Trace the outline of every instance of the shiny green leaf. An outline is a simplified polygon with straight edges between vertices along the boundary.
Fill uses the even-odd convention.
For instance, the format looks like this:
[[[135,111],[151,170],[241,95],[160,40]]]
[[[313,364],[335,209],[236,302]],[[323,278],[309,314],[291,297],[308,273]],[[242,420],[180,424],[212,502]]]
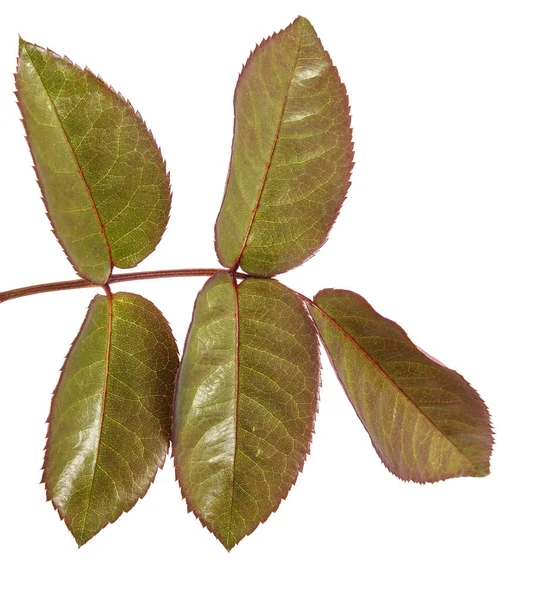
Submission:
[[[176,473],[189,508],[228,550],[250,533],[274,511],[294,483],[308,452],[317,405],[319,378],[318,343],[314,326],[304,305],[292,291],[273,280],[248,279],[239,285],[227,272],[220,272],[207,282],[197,299],[181,365],[174,414],[173,438]]]
[[[217,253],[221,263],[228,268],[239,266],[251,275],[268,276],[289,270],[305,261],[322,246],[338,214],[348,189],[353,157],[348,98],[337,71],[308,20],[300,16],[287,28],[264,41],[250,57],[240,76],[234,97],[235,120],[232,155],[225,195],[215,229]]]
[[[101,284],[107,281],[113,267],[128,268],[136,265],[153,251],[165,230],[170,208],[169,178],[160,151],[145,124],[129,103],[88,70],[82,70],[68,60],[38,46],[20,40],[18,67],[16,78],[18,99],[45,205],[55,233],[78,274],[95,283]]]
[[[489,472],[489,462],[493,440],[488,411],[483,401],[471,386],[457,373],[434,360],[416,347],[397,324],[381,316],[360,296],[350,291],[327,289],[318,293],[310,309],[338,376],[359,417],[370,435],[374,447],[388,469],[400,478],[420,482],[430,482],[460,476],[486,476]]]
[[[137,500],[145,495],[167,453],[170,439],[171,412],[178,358],[177,347],[167,322],[155,306],[140,296],[127,293],[118,293],[110,297],[98,295],[92,301],[84,323],[68,355],[52,402],[44,468],[47,496],[58,510],[79,545],[83,545],[105,526],[133,507]]]

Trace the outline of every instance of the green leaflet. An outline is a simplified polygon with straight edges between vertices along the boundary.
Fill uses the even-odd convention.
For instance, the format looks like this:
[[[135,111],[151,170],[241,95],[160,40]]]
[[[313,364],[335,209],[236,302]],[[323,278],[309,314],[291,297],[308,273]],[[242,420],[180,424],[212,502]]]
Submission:
[[[227,272],[220,272],[207,281],[197,299],[181,365],[174,414],[173,439],[176,474],[189,508],[228,550],[250,533],[274,511],[294,483],[308,452],[317,405],[319,378],[318,343],[314,326],[303,304],[292,291],[273,280],[248,279],[239,285]]]
[[[259,276],[271,276],[300,265],[322,246],[338,214],[348,188],[353,159],[348,98],[337,72],[308,19],[299,17],[287,28],[264,41],[250,57],[240,76],[234,97],[235,121],[232,154],[225,195],[215,228],[217,254],[222,265],[229,268],[240,266],[247,273]]]
[[[373,445],[386,466],[399,478],[421,482],[430,482],[460,476],[486,476],[489,472],[489,460],[493,442],[489,416],[486,406],[474,389],[456,372],[434,361],[416,347],[398,325],[375,312],[365,299],[350,291],[327,289],[318,293],[310,309],[335,369],[359,417],[370,435]]]
[[[52,402],[44,468],[44,477],[47,493],[79,545],[83,545],[105,526],[133,507],[137,500],[145,495],[167,453],[170,437],[171,410],[178,359],[177,347],[168,324],[160,312],[151,302],[135,294],[118,293],[110,297],[98,295],[93,299],[82,327],[68,355]]]
[[[145,124],[129,103],[86,69],[82,70],[68,60],[38,46],[20,40],[18,67],[16,76],[19,104],[43,197],[54,231],[78,274],[94,283],[101,284],[107,281],[113,266],[124,268],[134,267],[154,250],[165,230],[171,204],[169,178],[160,151]]]

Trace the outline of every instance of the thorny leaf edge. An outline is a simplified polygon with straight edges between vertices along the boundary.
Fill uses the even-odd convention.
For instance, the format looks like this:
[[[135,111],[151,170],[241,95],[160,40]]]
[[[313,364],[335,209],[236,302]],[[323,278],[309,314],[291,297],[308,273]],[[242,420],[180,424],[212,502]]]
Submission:
[[[178,483],[182,499],[186,502],[187,513],[193,513],[204,529],[208,530],[223,546],[229,552],[242,541],[268,520],[279,508],[281,504],[295,486],[311,452],[311,445],[315,431],[315,421],[319,411],[320,397],[320,392],[322,385],[322,366],[320,344],[316,343],[318,365],[317,372],[318,379],[317,384],[317,396],[315,400],[315,410],[310,430],[311,434],[304,460],[291,486],[284,495],[280,496],[277,503],[268,516],[261,521],[242,538],[229,547],[224,545],[217,534],[207,525],[196,507],[191,504],[184,491],[181,479],[178,475],[179,470],[173,446],[174,436],[174,414],[172,414],[171,453],[174,464],[175,479]],[[196,306],[206,286],[213,277],[220,273],[226,273],[230,276],[233,286],[240,287],[245,279],[239,285],[232,271],[223,270],[208,278],[197,295],[194,304],[190,323],[187,332],[176,378],[173,411],[175,407],[175,401],[178,397],[179,375],[194,320]],[[304,309],[314,330],[316,342],[319,338],[317,327],[306,304],[297,292],[273,278],[258,277],[248,276],[248,279],[271,279],[290,291],[300,300],[300,304]]]
[[[87,308],[81,325],[64,359],[63,364],[60,370],[60,376],[51,396],[50,410],[46,420],[47,430],[44,451],[44,458],[41,469],[42,473],[42,477],[40,483],[44,485],[46,496],[46,501],[51,503],[54,509],[58,514],[61,521],[65,520],[61,510],[55,502],[51,491],[48,487],[45,477],[45,472],[49,456],[49,442],[51,429],[52,425],[51,422],[53,403],[65,372],[65,368],[77,342],[81,335],[90,309],[95,300],[102,297],[108,297],[110,304],[113,300],[104,294],[96,294],[91,300]],[[162,459],[156,463],[156,470],[147,487],[128,510],[124,510],[116,517],[108,523],[91,538],[81,544],[69,527],[66,528],[70,533],[76,542],[79,549],[81,548],[95,537],[106,527],[116,522],[122,515],[127,513],[134,508],[138,501],[143,499],[149,491],[155,481],[158,470],[162,470],[171,447],[171,433],[170,440]],[[177,358],[179,364],[179,354],[177,341],[174,335],[169,322],[164,316],[161,311],[154,303],[152,304],[168,326],[177,350]],[[170,403],[170,422],[172,421],[173,415],[173,396]]]
[[[271,35],[264,38],[251,51],[238,76],[234,92],[233,100],[234,112],[230,158],[224,189],[223,196],[218,215],[221,213],[224,204],[226,199],[226,194],[231,173],[234,154],[233,154],[236,129],[236,117],[235,110],[237,94],[246,69],[254,57],[256,51],[263,47],[270,41],[276,38],[283,31],[294,24],[299,20],[305,21],[314,29],[309,20],[300,15],[285,28],[275,32]],[[274,277],[278,275],[300,267],[317,254],[326,243],[335,224],[340,214],[350,189],[352,172],[355,165],[354,156],[354,142],[351,141],[351,151],[352,155],[349,173],[349,178],[346,182],[345,187],[342,193],[344,197],[323,241],[320,245],[299,264],[293,268],[280,271],[274,273],[267,277]],[[346,124],[352,140],[351,109],[349,98],[345,84],[342,81],[337,68],[331,59],[329,52],[324,48],[325,56],[330,60],[331,66],[339,84],[343,89],[345,93],[347,120]],[[214,246],[217,257],[219,256],[217,233],[218,223],[218,216],[217,217],[214,229]],[[240,251],[238,262],[240,262],[245,249],[245,245]],[[237,264],[233,268],[235,271],[241,265]],[[248,237],[252,228],[252,222],[247,236]],[[320,40],[315,30],[315,35]],[[259,209],[257,205],[255,212]],[[266,276],[258,276],[263,278]]]
[[[386,470],[402,482],[409,483],[416,483],[422,485],[433,484],[451,479],[451,477],[447,478],[438,478],[434,480],[412,479],[402,477],[389,468],[381,455],[364,423],[358,416],[344,384],[339,375],[329,351],[318,328],[315,323],[320,340],[329,361],[349,403],[365,430],[379,459]],[[485,477],[491,474],[490,465],[495,439],[495,433],[493,428],[491,416],[487,406],[483,399],[474,387],[459,373],[439,361],[414,344],[403,328],[394,321],[380,315],[384,319],[396,326],[417,349],[434,362],[450,371],[460,378],[465,384],[479,396],[489,421],[489,431],[491,442],[487,472],[471,476],[478,478]],[[323,314],[327,318],[332,321],[344,336],[346,332],[313,301],[305,298],[306,305],[310,305]],[[337,293],[351,293],[350,290],[338,288],[324,288],[315,294],[314,301],[320,292],[333,291]],[[453,478],[467,477],[465,475],[459,475]]]
[[[110,261],[110,272],[107,280],[103,282],[96,282],[89,279],[80,273],[74,261],[67,251],[58,236],[53,225],[46,200],[45,191],[40,181],[36,165],[36,158],[33,150],[28,141],[28,132],[23,117],[22,104],[18,88],[18,72],[21,48],[27,44],[33,45],[43,51],[49,53],[55,57],[66,62],[81,72],[89,74],[97,79],[105,88],[124,102],[137,120],[149,134],[150,140],[157,148],[166,177],[169,191],[166,224],[158,239],[156,244],[149,254],[138,262],[133,268],[142,262],[154,252],[163,238],[169,224],[173,194],[172,194],[170,173],[160,147],[157,142],[151,130],[147,125],[140,112],[134,109],[132,103],[110,85],[104,81],[100,75],[96,74],[86,66],[83,68],[69,59],[66,55],[62,56],[47,47],[44,47],[28,42],[19,35],[19,52],[16,63],[16,70],[14,74],[15,86],[14,94],[16,98],[16,103],[21,115],[20,121],[24,130],[24,136],[32,158],[32,167],[35,173],[45,211],[51,226],[51,230],[58,242],[64,254],[74,269],[77,275],[86,280],[99,285],[106,284],[109,280],[114,268],[123,268],[114,266],[111,256],[109,242],[106,237],[106,244],[108,249]]]

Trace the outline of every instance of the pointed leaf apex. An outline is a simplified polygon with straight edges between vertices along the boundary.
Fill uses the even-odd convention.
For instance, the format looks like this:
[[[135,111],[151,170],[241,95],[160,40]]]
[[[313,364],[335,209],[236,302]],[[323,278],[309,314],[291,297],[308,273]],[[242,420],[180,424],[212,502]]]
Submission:
[[[236,540],[235,536],[229,531],[225,535],[221,535],[220,533],[212,531],[213,534],[229,554],[233,548],[237,545],[240,540]]]
[[[306,26],[306,25],[311,27],[312,28],[313,28],[311,22],[305,17],[301,15],[300,15],[293,21],[292,25],[297,24],[303,25]]]
[[[84,535],[83,532],[79,532],[73,531],[69,528],[70,532],[72,535],[78,547],[78,549],[80,549],[95,536],[94,535]]]

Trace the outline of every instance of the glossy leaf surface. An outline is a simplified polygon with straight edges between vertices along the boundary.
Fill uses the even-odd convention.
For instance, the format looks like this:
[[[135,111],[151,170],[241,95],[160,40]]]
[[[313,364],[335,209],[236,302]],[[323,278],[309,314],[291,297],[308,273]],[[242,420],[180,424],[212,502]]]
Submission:
[[[300,16],[286,29],[265,40],[250,57],[240,76],[234,98],[235,119],[232,155],[225,195],[216,226],[216,250],[221,263],[226,267],[240,266],[247,274],[268,276],[289,270],[305,261],[322,246],[337,216],[348,189],[353,157],[348,98],[337,72],[309,21]]]
[[[58,510],[79,545],[84,544],[105,526],[130,509],[146,492],[164,461],[170,442],[171,412],[178,358],[177,347],[167,322],[155,306],[140,296],[127,293],[118,293],[110,297],[97,295],[91,303],[86,318],[66,360],[52,403],[44,469],[47,496]]]
[[[317,405],[319,378],[318,343],[314,326],[303,304],[292,291],[273,280],[247,279],[238,286],[228,273],[220,272],[207,282],[197,299],[181,365],[174,415],[173,439],[176,473],[189,508],[228,550],[250,533],[274,511],[294,483],[308,452]]]
[[[97,284],[106,283],[113,266],[126,268],[135,266],[153,251],[165,230],[170,208],[169,178],[160,152],[149,130],[130,104],[89,71],[81,69],[68,60],[21,39],[16,80],[19,103],[44,201],[55,233],[78,274]]]
[[[373,445],[386,466],[399,478],[421,482],[430,482],[460,476],[486,476],[489,472],[489,462],[492,446],[492,435],[488,411],[484,403],[472,387],[456,372],[433,360],[414,345],[398,325],[375,312],[365,299],[350,291],[328,289],[320,292],[315,298],[316,307],[311,305],[311,311],[336,371],[359,417],[370,435]]]

